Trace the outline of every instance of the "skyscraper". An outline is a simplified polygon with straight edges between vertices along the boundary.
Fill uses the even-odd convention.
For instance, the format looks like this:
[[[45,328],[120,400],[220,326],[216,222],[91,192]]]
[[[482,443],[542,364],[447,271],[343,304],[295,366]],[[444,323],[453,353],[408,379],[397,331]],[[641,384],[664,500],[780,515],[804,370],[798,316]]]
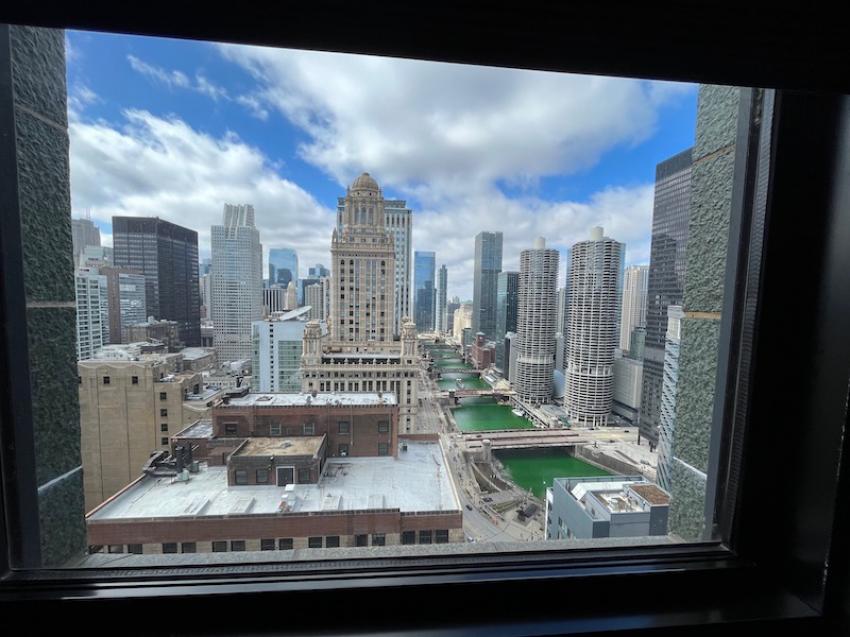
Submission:
[[[214,328],[214,342],[218,360],[222,362],[252,358],[252,322],[262,317],[262,250],[259,233],[255,226],[253,206],[224,204],[223,225],[211,226],[212,266],[212,317]]]
[[[271,248],[269,251],[269,286],[277,284],[286,287],[290,281],[295,281],[297,286],[298,276],[298,258],[297,253],[294,249],[286,248]]]
[[[510,332],[517,332],[517,325],[519,272],[502,272],[498,274],[497,285],[497,313],[495,343],[496,341],[496,365],[503,373],[507,372],[508,361],[505,348],[505,333]]]
[[[285,310],[290,311],[295,310],[298,306],[298,298],[295,281],[290,281],[287,287],[286,291]]]
[[[113,258],[115,267],[140,272],[146,278],[146,313],[154,318],[177,321],[181,339],[187,346],[200,346],[200,297],[198,270],[198,236],[196,231],[153,217],[112,217],[114,251]]]
[[[321,278],[330,276],[330,272],[324,265],[320,264],[316,264],[308,269],[308,276],[311,278],[321,279]]]
[[[387,229],[383,197],[377,182],[367,173],[363,173],[348,187],[339,219],[340,224],[333,232],[331,247],[332,263],[329,328],[330,336],[325,338],[319,321],[311,320],[305,325],[302,364],[302,392],[393,392],[398,400],[400,431],[416,432],[418,358],[416,346],[416,325],[406,317],[402,322],[400,340],[393,339],[395,255],[393,234]]]
[[[107,299],[106,277],[86,270],[81,270],[76,272],[75,283],[77,350],[77,357],[78,361],[92,358],[105,343],[104,334],[104,319],[107,315],[105,307]]]
[[[101,238],[99,228],[89,219],[75,219],[71,218],[72,241],[72,245],[75,268],[79,263],[80,254],[83,254],[87,246],[101,246]]]
[[[645,326],[646,320],[647,287],[649,266],[645,265],[627,267],[625,271],[623,292],[619,342],[619,348],[629,352],[632,333],[635,327]]]
[[[537,238],[532,249],[523,250],[520,255],[520,271],[518,281],[517,340],[516,345],[516,375],[511,377],[511,383],[521,400],[533,404],[548,403],[552,395],[559,255],[558,250],[545,248],[545,239]]]
[[[681,305],[683,296],[690,208],[692,149],[688,149],[657,165],[648,282],[643,380],[640,420],[640,435],[655,443],[658,439],[667,323],[667,308],[671,305]]]
[[[672,448],[675,429],[675,398],[679,375],[679,354],[681,339],[681,323],[684,316],[681,306],[672,305],[667,307],[668,321],[668,328],[666,334],[665,354],[663,374],[658,451],[657,473],[659,486],[667,490],[672,488],[671,478]]]
[[[472,333],[482,332],[488,340],[493,340],[496,332],[496,307],[498,280],[498,276],[502,268],[502,253],[503,237],[502,232],[479,232],[475,238],[475,256],[474,265]]]
[[[444,263],[439,269],[438,282],[437,317],[437,330],[441,333],[447,332],[447,269]]]
[[[618,283],[621,279],[624,244],[604,236],[602,227],[592,228],[590,240],[579,242],[572,246],[568,302],[566,381],[565,405],[568,419],[575,424],[595,426],[608,424],[612,400],[614,351],[618,341],[618,321],[621,296],[618,290]]]
[[[393,337],[399,337],[401,332],[402,318],[411,316],[411,260],[412,238],[412,223],[413,219],[412,210],[407,207],[406,201],[399,200],[383,199],[384,230],[392,236],[395,256],[394,289]],[[341,231],[345,197],[338,197],[337,229]]]
[[[115,344],[126,343],[125,333],[128,327],[136,324],[145,322],[148,318],[146,310],[146,282],[144,276],[134,272],[111,267],[101,267],[98,272],[105,277],[108,299],[108,311],[109,343]]]
[[[414,317],[419,332],[430,332],[435,329],[434,320],[436,295],[435,282],[435,252],[416,251],[414,255]]]

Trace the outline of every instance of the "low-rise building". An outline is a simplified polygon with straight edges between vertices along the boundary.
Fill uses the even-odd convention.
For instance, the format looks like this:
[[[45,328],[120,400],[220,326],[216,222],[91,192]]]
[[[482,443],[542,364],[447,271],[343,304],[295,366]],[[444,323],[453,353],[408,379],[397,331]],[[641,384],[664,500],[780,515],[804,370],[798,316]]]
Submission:
[[[658,536],[667,534],[670,495],[641,476],[599,476],[584,478],[556,478],[546,492],[546,539],[587,539],[596,538]]]
[[[86,516],[91,549],[113,552],[155,553],[248,551],[463,542],[462,511],[457,490],[439,443],[398,439],[399,407],[393,394],[252,394],[215,408],[212,419],[197,422],[172,437],[172,458],[163,455],[150,461],[141,477]]]
[[[183,349],[179,352],[183,358],[183,369],[186,371],[202,371],[214,368],[216,364],[216,356],[214,348],[192,347]]]
[[[169,352],[178,352],[185,347],[180,337],[180,325],[177,321],[163,320],[157,320],[153,317],[148,317],[148,320],[140,323],[124,325],[123,329],[122,340],[127,343],[136,343],[151,340],[163,342]]]

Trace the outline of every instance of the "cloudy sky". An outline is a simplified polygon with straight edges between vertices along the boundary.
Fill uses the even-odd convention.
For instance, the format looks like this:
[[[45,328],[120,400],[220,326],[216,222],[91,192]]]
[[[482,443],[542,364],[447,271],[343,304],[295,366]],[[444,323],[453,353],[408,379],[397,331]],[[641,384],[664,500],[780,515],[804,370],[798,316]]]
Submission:
[[[693,144],[697,88],[692,85],[526,71],[328,53],[272,49],[68,31],[67,45],[73,215],[92,215],[107,245],[111,242],[111,215],[155,215],[198,231],[201,256],[209,256],[210,226],[221,222],[223,203],[253,203],[266,257],[269,247],[297,248],[302,277],[313,263],[329,264],[330,236],[337,198],[358,173],[371,172],[389,197],[406,199],[414,211],[414,249],[433,251],[449,271],[449,295],[470,298],[475,234],[482,230],[504,232],[504,269],[517,269],[519,253],[539,235],[561,250],[586,237],[592,225],[603,225],[608,236],[627,243],[627,264],[648,263],[655,164]]]

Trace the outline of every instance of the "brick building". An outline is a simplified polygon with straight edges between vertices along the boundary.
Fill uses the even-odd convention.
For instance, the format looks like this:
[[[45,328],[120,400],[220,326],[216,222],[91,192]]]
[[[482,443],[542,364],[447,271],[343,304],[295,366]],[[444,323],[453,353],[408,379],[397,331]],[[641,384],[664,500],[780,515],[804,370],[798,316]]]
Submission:
[[[474,365],[475,369],[482,370],[487,368],[495,363],[495,343],[486,341],[485,335],[480,331],[476,336],[474,341],[470,347],[470,362]]]
[[[152,462],[140,478],[90,513],[87,519],[90,546],[95,550],[143,553],[263,550],[455,542],[463,542],[462,513],[457,490],[438,442],[398,439],[399,409],[394,394],[339,393],[303,394],[250,394],[214,408],[211,420],[199,421],[172,437],[172,453],[179,461]],[[192,458],[183,464],[182,449],[192,448]]]

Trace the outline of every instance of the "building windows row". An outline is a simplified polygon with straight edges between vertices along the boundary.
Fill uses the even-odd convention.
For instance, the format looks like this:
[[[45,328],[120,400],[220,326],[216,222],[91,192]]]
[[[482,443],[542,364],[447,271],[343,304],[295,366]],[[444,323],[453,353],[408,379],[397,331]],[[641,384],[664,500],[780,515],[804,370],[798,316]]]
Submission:
[[[402,531],[401,540],[402,545],[425,544],[444,544],[449,542],[449,533],[447,529],[440,529],[435,531],[429,530],[419,530],[417,543],[417,531]]]

